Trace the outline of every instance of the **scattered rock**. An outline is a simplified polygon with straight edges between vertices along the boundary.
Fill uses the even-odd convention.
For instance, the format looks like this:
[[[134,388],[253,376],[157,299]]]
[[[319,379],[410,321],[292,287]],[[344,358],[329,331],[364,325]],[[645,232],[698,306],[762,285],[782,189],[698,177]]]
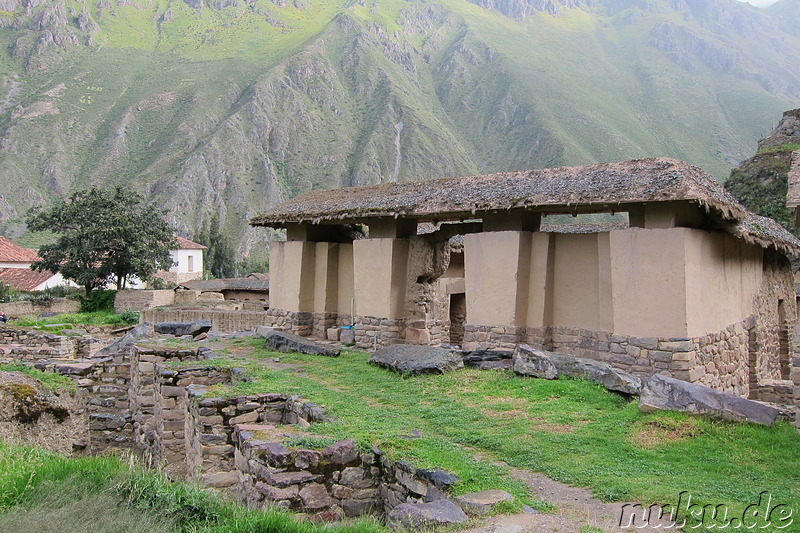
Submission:
[[[126,351],[130,346],[143,339],[150,338],[153,334],[153,325],[149,322],[143,322],[132,329],[123,336],[113,343],[103,348],[96,353],[96,356],[100,356],[116,354]]]
[[[431,483],[438,488],[445,488],[455,484],[460,479],[456,475],[444,470],[432,470],[418,469],[416,472],[416,476]]]
[[[464,367],[463,359],[457,352],[433,346],[396,344],[384,347],[379,350],[370,358],[369,363],[373,364],[405,374],[442,373]]]
[[[521,344],[513,351],[512,366],[512,370],[517,374],[547,379],[557,379],[559,374],[558,370],[550,357],[548,353],[534,348],[526,344]]]
[[[340,330],[339,338],[340,342],[346,346],[350,346],[355,344],[355,331],[350,328],[344,328]]]
[[[549,357],[561,375],[565,375],[584,378],[597,383],[609,390],[637,396],[642,388],[641,380],[633,374],[614,368],[607,363],[565,355],[553,353]]]
[[[455,503],[468,514],[480,516],[488,514],[493,508],[497,504],[504,501],[513,501],[513,496],[505,491],[499,490],[489,490],[462,495],[455,498]]]
[[[86,335],[89,333],[85,329],[75,328],[67,328],[61,330],[60,334],[64,336],[79,336]]]
[[[272,331],[265,336],[266,349],[285,353],[292,352],[297,352],[312,355],[321,355],[331,357],[338,357],[341,350],[311,341],[299,336],[290,333],[279,331]]]
[[[480,368],[484,367],[486,363],[499,363],[511,360],[514,352],[507,350],[501,350],[480,348],[472,351],[463,353],[463,359],[465,366],[470,367]]]
[[[387,523],[391,528],[396,529],[427,528],[447,524],[460,524],[465,522],[469,519],[462,509],[449,500],[443,499],[427,503],[415,504],[405,503],[394,508],[387,516]]]
[[[200,321],[188,322],[164,322],[155,324],[154,329],[156,333],[171,335],[178,337],[189,335],[195,337],[203,333],[207,333],[212,327],[211,321],[205,320],[198,320]]]
[[[736,421],[746,421],[771,426],[780,415],[780,411],[772,407],[734,395],[715,390],[704,386],[683,381],[657,374],[651,377],[645,384],[640,396],[639,409],[645,412],[652,412],[660,410],[674,410]]]

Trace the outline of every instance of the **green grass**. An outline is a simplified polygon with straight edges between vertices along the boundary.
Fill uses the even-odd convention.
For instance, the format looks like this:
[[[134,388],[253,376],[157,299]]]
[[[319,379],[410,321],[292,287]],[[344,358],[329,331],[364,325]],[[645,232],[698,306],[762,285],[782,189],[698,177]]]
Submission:
[[[192,485],[170,482],[164,477],[138,468],[113,457],[69,458],[33,448],[0,443],[0,531],[90,532],[97,533],[137,532],[176,532],[243,533],[255,532],[286,533],[321,533],[330,529],[295,517],[282,510],[256,510],[228,501]],[[336,529],[344,533],[378,533],[383,529],[374,522],[362,520]]]
[[[724,503],[740,511],[757,500],[759,492],[768,489],[776,500],[800,507],[800,479],[795,474],[800,466],[800,436],[790,424],[779,423],[772,427],[689,418],[679,413],[643,414],[636,405],[589,382],[571,379],[547,380],[527,379],[503,372],[489,372],[466,369],[444,375],[404,377],[366,364],[367,354],[347,351],[337,358],[271,353],[256,347],[253,357],[273,358],[279,355],[282,363],[297,364],[303,371],[273,371],[251,366],[254,381],[214,389],[210,394],[269,392],[298,394],[324,407],[337,421],[312,427],[318,434],[337,438],[354,437],[365,447],[373,445],[395,458],[407,460],[419,467],[448,469],[461,478],[454,488],[456,493],[500,488],[527,502],[527,488],[507,477],[507,469],[490,463],[496,458],[516,467],[537,471],[570,485],[588,487],[599,498],[610,501],[667,502],[675,500],[680,492],[689,491],[696,502]],[[412,430],[420,431],[422,438],[410,438]],[[475,460],[476,452],[487,460]]]
[[[757,154],[769,153],[782,152],[792,152],[800,149],[800,143],[788,143],[788,144],[773,146],[766,146],[758,150]]]
[[[52,391],[65,389],[70,390],[76,390],[77,386],[74,381],[70,378],[61,374],[55,373],[46,373],[18,362],[11,362],[13,363],[0,364],[0,372],[9,372],[16,371],[27,375],[40,381],[43,387]]]
[[[70,328],[81,325],[124,325],[132,323],[133,315],[129,314],[117,314],[107,311],[95,311],[97,312],[61,314],[52,317],[40,318],[33,316],[23,316],[9,321],[9,325],[24,327],[38,328],[51,332],[58,332],[63,329]]]

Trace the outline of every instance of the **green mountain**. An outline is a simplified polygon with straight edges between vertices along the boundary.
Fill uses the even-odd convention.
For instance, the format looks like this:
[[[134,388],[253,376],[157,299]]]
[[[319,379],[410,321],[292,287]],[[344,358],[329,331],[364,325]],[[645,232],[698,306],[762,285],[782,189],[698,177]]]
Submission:
[[[697,164],[722,179],[770,127],[769,119],[800,101],[800,10],[798,0],[782,0],[766,10],[727,0],[0,0],[0,230],[14,239],[24,233],[23,214],[29,208],[90,184],[126,185],[142,193],[164,208],[183,235],[192,237],[215,212],[241,255],[264,251],[265,232],[247,228],[248,218],[304,190],[650,156],[674,156]]]

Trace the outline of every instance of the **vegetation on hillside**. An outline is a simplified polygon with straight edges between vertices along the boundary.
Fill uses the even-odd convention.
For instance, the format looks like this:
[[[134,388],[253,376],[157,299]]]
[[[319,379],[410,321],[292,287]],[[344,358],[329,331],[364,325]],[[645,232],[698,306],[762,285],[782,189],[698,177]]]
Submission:
[[[800,39],[784,17],[730,0],[720,0],[686,18],[680,6],[662,0],[646,3],[549,3],[546,10],[529,1],[493,5],[526,4],[525,14],[485,9],[464,0],[354,2],[237,2],[181,1],[125,2],[50,0],[26,9],[16,0],[4,4],[18,7],[0,16],[0,178],[5,185],[0,205],[0,232],[17,238],[24,230],[24,211],[93,184],[124,185],[165,207],[183,235],[195,236],[216,213],[221,233],[229,235],[238,259],[262,248],[269,235],[246,225],[250,217],[308,188],[321,188],[651,156],[674,156],[698,164],[721,178],[763,131],[763,125],[800,94],[795,57],[800,49]]]

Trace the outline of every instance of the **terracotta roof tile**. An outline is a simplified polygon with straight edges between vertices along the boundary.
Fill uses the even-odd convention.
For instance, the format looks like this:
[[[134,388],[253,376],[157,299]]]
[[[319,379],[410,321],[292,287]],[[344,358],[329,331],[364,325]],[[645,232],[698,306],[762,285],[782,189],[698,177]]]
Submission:
[[[1,236],[0,237],[0,262],[32,262],[39,259],[37,252],[34,250],[24,248]]]
[[[43,271],[39,272],[25,268],[0,268],[0,282],[10,286],[21,291],[31,291],[55,275],[55,274],[49,271]]]
[[[175,237],[178,243],[178,249],[207,249],[207,247],[203,245],[196,243],[182,237],[176,235]]]

